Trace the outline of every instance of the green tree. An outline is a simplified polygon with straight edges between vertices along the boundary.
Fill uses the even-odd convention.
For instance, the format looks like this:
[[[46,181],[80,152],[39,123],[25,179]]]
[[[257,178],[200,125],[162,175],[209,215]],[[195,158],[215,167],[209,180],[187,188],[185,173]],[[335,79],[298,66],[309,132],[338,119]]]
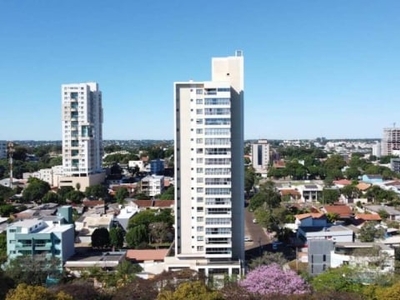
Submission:
[[[249,193],[253,187],[253,184],[254,186],[256,176],[254,168],[250,167],[247,167],[245,171],[245,189],[246,193]]]
[[[162,243],[167,240],[171,232],[170,228],[168,224],[163,222],[156,222],[149,224],[149,226],[151,239],[155,242],[159,244]]]
[[[125,188],[119,188],[116,192],[115,197],[117,201],[119,204],[123,204],[126,197],[127,198],[129,195],[129,193],[127,189]]]
[[[359,176],[361,176],[361,172],[357,169],[359,168],[351,167],[345,170],[344,175],[347,179],[352,180],[358,180]]]
[[[260,207],[255,211],[255,215],[256,219],[261,226],[265,228],[269,231],[277,231],[279,228],[279,223],[272,212],[273,211],[267,210],[263,209],[265,208]]]
[[[3,204],[1,205],[0,206],[0,213],[1,217],[11,217],[9,216],[17,212],[17,210],[15,206],[8,204]]]
[[[340,292],[353,292],[360,293],[364,287],[361,283],[357,283],[354,279],[357,275],[355,270],[345,266],[337,268],[330,269],[312,278],[311,284],[314,290],[318,292],[326,291],[333,292],[333,291]]]
[[[123,230],[119,227],[115,227],[111,228],[109,233],[110,241],[110,245],[118,249],[121,249],[123,246],[124,238],[124,234]]]
[[[100,184],[96,185],[90,186],[88,186],[85,191],[85,195],[86,197],[103,198],[103,199],[107,197],[108,194],[107,189],[106,187]]]
[[[170,185],[172,186],[170,186],[160,195],[159,199],[162,200],[173,200],[175,199],[175,195],[174,186]]]
[[[359,238],[361,242],[374,242],[376,238],[377,239],[380,239],[384,237],[384,233],[385,233],[384,229],[380,227],[377,228],[378,223],[374,222],[366,222],[361,228],[359,232],[358,237]]]
[[[94,230],[91,237],[91,243],[93,248],[100,248],[100,249],[108,247],[110,244],[110,236],[108,231],[107,228],[102,227]]]
[[[70,201],[76,204],[80,204],[84,198],[86,196],[81,192],[73,189],[65,195],[65,198]]]
[[[347,198],[350,199],[354,199],[360,197],[362,194],[360,190],[354,184],[350,184],[345,186],[340,190],[343,195]]]
[[[249,268],[254,269],[262,265],[269,265],[275,263],[281,266],[285,265],[288,261],[281,252],[264,252],[262,256],[254,259],[250,261]]]
[[[2,265],[5,261],[6,263],[7,257],[7,238],[6,231],[2,232],[4,233],[0,233],[0,265]]]
[[[161,291],[156,300],[222,300],[224,299],[221,294],[217,291],[213,291],[202,282],[200,281],[190,281],[188,282],[184,282],[180,284],[176,290],[172,292],[173,291],[167,290]]]
[[[386,210],[382,209],[378,211],[378,213],[381,218],[381,219],[386,220],[388,218],[389,218],[390,215],[389,214]]]
[[[64,186],[66,187],[62,187],[58,189],[57,194],[61,197],[63,201],[66,201],[67,199],[67,194],[72,191],[74,190],[74,188],[70,186]]]
[[[324,188],[322,192],[323,202],[326,204],[331,204],[337,202],[340,196],[340,193],[338,189],[328,188]]]
[[[16,193],[11,188],[1,185],[0,186],[0,202],[6,201],[7,200]]]
[[[50,189],[50,185],[46,182],[37,178],[32,177],[28,179],[28,185],[23,191],[23,199],[28,202],[33,201],[40,201]]]
[[[49,275],[56,277],[61,275],[59,271],[60,263],[59,259],[55,258],[47,259],[40,256],[19,256],[8,263],[5,269],[5,275],[12,279],[17,285],[22,283],[30,285],[41,285],[45,283],[46,279]]]
[[[44,195],[42,199],[42,203],[58,203],[62,204],[65,203],[62,199],[58,194],[51,191],[49,191]]]
[[[140,244],[144,243],[148,243],[149,239],[148,230],[147,226],[143,224],[140,224],[130,228],[126,235],[126,242],[129,248],[137,248]]]
[[[42,286],[34,286],[23,284],[19,284],[15,289],[10,291],[7,295],[6,300],[73,300],[72,297],[62,292],[55,294],[51,293],[49,290]]]

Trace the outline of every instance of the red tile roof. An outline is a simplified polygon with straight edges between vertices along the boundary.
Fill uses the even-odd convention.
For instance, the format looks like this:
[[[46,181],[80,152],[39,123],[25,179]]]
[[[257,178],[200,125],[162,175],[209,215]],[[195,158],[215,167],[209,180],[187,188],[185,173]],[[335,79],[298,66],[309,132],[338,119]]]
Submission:
[[[349,206],[345,205],[327,205],[323,207],[326,212],[329,213],[333,213],[339,215],[340,218],[347,218],[351,216],[353,214],[351,209]]]
[[[356,186],[360,191],[364,191],[368,189],[371,185],[371,184],[361,182]]]
[[[153,207],[166,208],[168,208],[174,205],[175,201],[176,200],[154,200]]]
[[[301,196],[300,192],[296,191],[298,190],[292,189],[281,189],[280,192],[282,196],[290,195],[295,197],[299,197]]]
[[[148,208],[152,207],[152,200],[134,200],[133,202],[140,208]]]
[[[103,205],[105,204],[103,200],[85,200],[81,203],[83,203],[83,206],[91,208],[99,205]]]
[[[355,219],[361,219],[365,221],[381,221],[381,217],[377,214],[356,214],[355,217]]]
[[[321,213],[305,213],[303,214],[295,215],[296,219],[302,220],[303,219],[310,217],[314,219],[317,219],[325,217],[325,214]]]
[[[152,261],[152,260],[156,261],[160,261],[164,260],[164,259],[168,253],[168,249],[145,249],[141,250],[128,250],[126,254],[126,258],[129,259],[137,261]]]
[[[334,184],[343,185],[349,185],[353,182],[351,181],[346,179],[343,179],[339,180],[333,181]]]

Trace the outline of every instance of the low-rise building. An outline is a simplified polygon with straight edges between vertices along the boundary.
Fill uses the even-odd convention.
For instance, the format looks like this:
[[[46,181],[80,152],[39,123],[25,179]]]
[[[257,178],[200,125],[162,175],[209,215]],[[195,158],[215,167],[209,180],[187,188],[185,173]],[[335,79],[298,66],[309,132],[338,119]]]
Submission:
[[[386,245],[378,243],[345,243],[341,242],[335,244],[334,248],[331,252],[331,267],[334,268],[339,267],[343,265],[347,265],[361,267],[379,272],[390,272],[394,271],[394,249]]]
[[[151,197],[161,194],[164,190],[164,176],[160,176],[152,175],[151,176],[147,176],[142,179],[141,184],[141,189],[144,194]]]
[[[354,234],[353,231],[341,225],[331,225],[333,226],[319,227],[299,227],[297,233],[297,238],[303,241],[304,245],[307,245],[309,240],[330,240],[334,242],[353,242],[354,238]]]
[[[374,174],[364,174],[362,177],[362,181],[366,183],[372,183],[370,184],[378,183],[382,183],[383,181],[383,179],[382,175]]]
[[[101,214],[95,214],[85,215],[81,216],[78,220],[75,221],[75,228],[79,233],[78,237],[76,238],[76,242],[85,245],[91,244],[91,237],[93,232],[98,228],[105,228],[108,230],[110,230],[114,217],[114,215],[109,215],[99,213]]]
[[[53,218],[50,220],[45,220],[36,218],[23,220],[12,223],[7,227],[7,255],[10,260],[22,255],[43,256],[46,258],[51,258],[55,257],[60,259],[60,263],[64,262],[75,253],[74,242],[75,232],[72,217],[72,208],[69,206],[64,206],[58,209],[58,218]]]
[[[379,214],[380,211],[384,211],[389,215],[388,219],[394,221],[400,221],[400,211],[395,209],[392,207],[384,205],[369,205],[364,207],[366,212],[368,212],[374,214]]]
[[[321,185],[313,184],[304,184],[306,185],[301,185],[297,186],[297,190],[300,192],[301,196],[301,200],[304,202],[314,202],[319,201],[322,197],[322,192],[323,188]]]

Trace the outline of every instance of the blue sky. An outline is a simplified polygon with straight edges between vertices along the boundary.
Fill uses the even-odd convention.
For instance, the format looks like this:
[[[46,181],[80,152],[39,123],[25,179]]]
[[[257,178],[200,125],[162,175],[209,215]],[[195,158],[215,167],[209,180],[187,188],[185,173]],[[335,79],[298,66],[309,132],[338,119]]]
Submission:
[[[0,129],[0,140],[37,139],[61,139],[61,108],[60,87],[62,83],[97,81],[103,93],[104,139],[173,139],[173,81],[210,80],[211,57],[233,55],[236,49],[244,50],[245,60],[245,138],[285,139],[325,137],[330,138],[381,137],[382,128],[400,122],[398,107],[400,96],[400,17],[400,1],[352,0],[323,1],[319,0],[247,0],[189,1],[167,0],[121,0],[117,1],[95,0],[76,0],[60,1],[48,0],[22,1],[2,0],[0,4]]]

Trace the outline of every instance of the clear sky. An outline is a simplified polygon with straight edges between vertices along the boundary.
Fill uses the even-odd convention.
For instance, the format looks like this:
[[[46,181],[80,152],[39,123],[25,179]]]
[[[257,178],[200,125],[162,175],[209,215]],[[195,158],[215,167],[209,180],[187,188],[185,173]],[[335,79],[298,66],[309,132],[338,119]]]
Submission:
[[[192,1],[176,0],[83,0],[1,0],[0,6],[0,140],[37,139],[61,139],[61,83],[97,81],[103,93],[104,139],[173,139],[173,81],[210,80],[211,57],[233,55],[235,50],[243,50],[245,58],[245,138],[285,139],[325,137],[330,138],[350,138],[381,137],[383,127],[389,127],[396,121],[400,126],[400,33],[400,0],[325,0],[245,0]]]

